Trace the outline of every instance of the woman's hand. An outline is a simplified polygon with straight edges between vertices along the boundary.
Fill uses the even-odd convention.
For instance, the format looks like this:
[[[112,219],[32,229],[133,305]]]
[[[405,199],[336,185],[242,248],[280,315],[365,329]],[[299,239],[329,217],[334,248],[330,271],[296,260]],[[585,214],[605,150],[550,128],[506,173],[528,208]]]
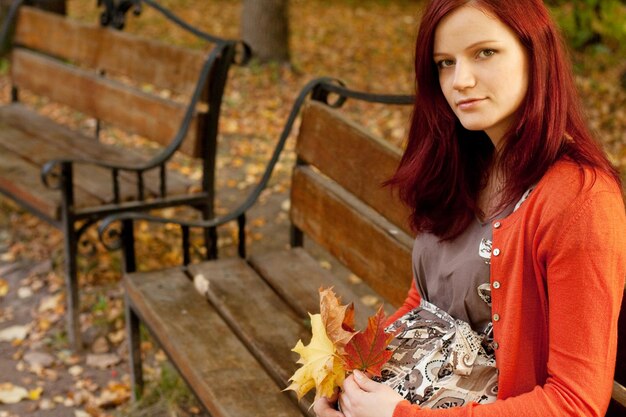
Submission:
[[[392,417],[394,411],[397,404],[402,400],[401,396],[388,386],[371,380],[363,373],[355,370],[352,375],[345,380],[343,384],[343,391],[339,398],[339,402],[341,410],[346,417]]]
[[[316,400],[313,407],[315,413],[317,417],[345,417],[340,411],[337,411],[335,406],[337,402],[338,397],[338,393],[336,392],[331,398],[323,397]]]

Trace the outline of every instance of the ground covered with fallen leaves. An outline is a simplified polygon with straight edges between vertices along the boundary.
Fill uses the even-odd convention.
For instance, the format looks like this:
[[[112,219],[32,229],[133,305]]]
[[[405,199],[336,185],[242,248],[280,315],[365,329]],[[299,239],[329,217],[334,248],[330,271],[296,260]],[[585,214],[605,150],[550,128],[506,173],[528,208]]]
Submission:
[[[125,338],[119,254],[106,252],[100,245],[80,258],[80,280],[83,305],[81,320],[87,350],[79,356],[69,351],[64,326],[65,302],[62,261],[62,234],[1,196],[0,201],[0,417],[29,416],[185,416],[203,413],[154,342],[147,335],[142,346],[147,358],[145,371],[149,382],[146,398],[136,406],[131,405]],[[349,87],[374,92],[412,93],[412,49],[418,21],[419,3],[413,0],[292,0],[290,13],[292,65],[260,65],[254,62],[231,70],[223,105],[217,179],[219,213],[224,213],[242,199],[263,170],[299,89],[308,81],[321,75],[341,79]],[[626,169],[626,90],[619,85],[620,74],[626,71],[624,56],[598,56],[591,53],[574,55],[579,73],[577,80],[591,126],[597,132],[613,162]],[[289,175],[293,160],[293,137],[282,156],[272,181],[249,217],[250,251],[260,251],[283,246],[288,242]],[[239,32],[240,1],[233,0],[166,0],[161,1],[181,17],[206,32],[236,39]],[[366,127],[398,146],[402,146],[410,112],[408,108],[354,105],[348,101],[345,111]],[[170,228],[158,229],[139,224],[139,268],[157,268],[181,261],[173,243],[176,232]],[[128,31],[203,50],[210,47],[166,23],[158,14],[146,8],[140,17],[128,16]],[[93,129],[93,121],[54,103],[26,96],[26,100],[54,119],[81,130]],[[96,1],[68,0],[69,15],[85,21],[97,21]],[[142,140],[113,129],[104,129],[103,140],[143,147]],[[220,251],[226,256],[234,254],[235,228],[226,228],[220,232]],[[9,83],[5,69],[0,76],[1,102],[9,101]],[[198,176],[197,168],[181,159],[176,167],[191,176]],[[95,230],[87,232],[88,241],[98,242]],[[180,214],[175,210],[167,210],[166,217]],[[332,268],[331,262],[323,261],[323,267]]]

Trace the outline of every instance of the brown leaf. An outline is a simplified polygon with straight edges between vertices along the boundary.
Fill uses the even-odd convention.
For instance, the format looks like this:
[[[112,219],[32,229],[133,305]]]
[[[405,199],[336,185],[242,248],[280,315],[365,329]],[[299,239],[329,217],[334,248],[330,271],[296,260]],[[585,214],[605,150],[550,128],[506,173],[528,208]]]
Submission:
[[[354,305],[341,305],[340,300],[335,294],[331,288],[327,289],[320,288],[319,292],[320,296],[320,312],[328,337],[336,347],[339,354],[343,354],[345,346],[354,335]]]

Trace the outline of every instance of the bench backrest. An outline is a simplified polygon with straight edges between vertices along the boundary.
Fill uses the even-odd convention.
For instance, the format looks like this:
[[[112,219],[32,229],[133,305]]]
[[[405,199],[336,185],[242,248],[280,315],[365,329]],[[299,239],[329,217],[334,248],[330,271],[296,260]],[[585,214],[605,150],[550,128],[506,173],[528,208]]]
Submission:
[[[292,178],[291,211],[292,224],[327,250],[388,301],[397,306],[404,300],[412,277],[410,260],[412,241],[407,221],[409,212],[382,183],[391,176],[397,166],[401,154],[400,150],[369,133],[333,109],[313,100],[304,108],[296,148],[299,163],[296,167]]]
[[[206,59],[206,53],[189,50],[103,27],[81,23],[62,16],[22,5],[17,16],[11,67],[11,75],[15,87],[25,89],[71,107],[83,113],[165,145],[170,143],[178,131],[187,105],[165,96],[188,95],[194,91],[200,71]],[[194,142],[201,128],[199,120],[201,114],[206,111],[206,104],[196,111],[188,133],[181,150],[192,156],[199,156],[200,145]]]

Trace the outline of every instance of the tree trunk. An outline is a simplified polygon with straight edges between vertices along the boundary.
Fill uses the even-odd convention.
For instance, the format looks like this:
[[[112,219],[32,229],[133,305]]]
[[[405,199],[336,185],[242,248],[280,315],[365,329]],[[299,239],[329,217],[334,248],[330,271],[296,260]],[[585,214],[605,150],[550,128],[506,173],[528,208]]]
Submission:
[[[264,62],[270,61],[289,62],[289,36],[288,13],[288,0],[243,0],[242,4],[241,27],[241,35],[243,40],[249,44],[255,56]]]
[[[66,0],[26,0],[25,4],[31,5],[41,9],[60,14],[65,15],[66,13]]]

